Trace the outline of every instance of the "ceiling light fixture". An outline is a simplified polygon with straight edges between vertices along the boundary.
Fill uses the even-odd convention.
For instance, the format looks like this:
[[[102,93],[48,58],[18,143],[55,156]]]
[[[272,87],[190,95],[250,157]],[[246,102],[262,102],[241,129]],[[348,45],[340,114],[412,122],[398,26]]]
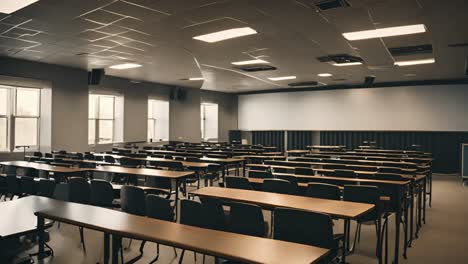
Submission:
[[[254,60],[240,61],[236,62],[232,62],[231,64],[240,66],[243,65],[260,64],[266,64],[270,63],[264,60],[258,59],[256,59]]]
[[[187,79],[190,81],[200,81],[205,79],[202,77],[193,77],[191,78]]]
[[[319,73],[318,76],[321,77],[330,77],[333,75],[329,73]]]
[[[119,64],[110,66],[111,69],[115,69],[119,70],[130,69],[135,68],[142,67],[142,65],[134,63],[122,63],[124,64]]]
[[[348,62],[346,63],[337,63],[331,64],[334,66],[349,66],[362,65],[362,62]]]
[[[281,77],[273,77],[267,78],[272,81],[276,81],[287,80],[296,79],[296,76],[285,76]]]
[[[346,39],[351,41],[358,40],[388,37],[406,35],[411,34],[422,33],[426,32],[426,28],[424,24],[414,24],[416,25],[411,25],[394,27],[390,27],[371,30],[360,31],[344,33],[342,34]]]
[[[1,1],[0,2],[0,13],[10,14],[17,11],[38,1],[39,0],[3,0]]]
[[[394,62],[394,65],[401,66],[407,66],[423,64],[428,64],[435,63],[435,59],[433,58],[429,59],[414,60],[406,61],[398,61]]]
[[[221,41],[234,38],[250,35],[255,34],[257,34],[257,31],[249,27],[243,27],[241,28],[234,28],[207,34],[193,37],[193,39],[201,40],[202,41],[212,43]]]

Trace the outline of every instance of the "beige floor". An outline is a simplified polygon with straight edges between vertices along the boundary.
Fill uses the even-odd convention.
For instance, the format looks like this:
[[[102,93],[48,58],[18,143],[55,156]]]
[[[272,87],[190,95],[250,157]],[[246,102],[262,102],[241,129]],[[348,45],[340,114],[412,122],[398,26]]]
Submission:
[[[413,242],[413,247],[409,249],[407,261],[400,257],[401,263],[468,263],[468,229],[467,225],[468,213],[468,187],[464,188],[459,178],[452,176],[434,176],[434,192],[433,207],[427,210],[427,223],[421,231],[420,238]],[[51,238],[50,245],[55,249],[55,257],[44,260],[44,263],[100,263],[102,256],[102,234],[85,229],[85,237],[87,248],[87,254],[82,253],[79,242],[78,228],[62,224],[60,230],[55,225],[51,230]],[[374,257],[375,233],[373,226],[362,226],[361,242],[354,255],[348,257],[348,263],[377,263],[377,259]],[[161,253],[158,263],[177,263],[178,259],[174,257],[172,248],[161,246]],[[155,244],[147,243],[144,256],[138,263],[149,263],[155,255]],[[139,241],[133,241],[131,248],[124,252],[126,261],[137,255],[139,245]],[[393,253],[393,236],[394,226],[392,221],[390,225],[390,247]],[[184,263],[194,263],[193,253],[185,254]],[[337,222],[335,231],[340,232],[342,224]],[[214,263],[213,257],[207,257],[205,263]],[[202,255],[198,253],[197,262],[202,264]],[[264,212],[266,221],[270,218],[268,212]],[[127,244],[128,240],[123,242]]]

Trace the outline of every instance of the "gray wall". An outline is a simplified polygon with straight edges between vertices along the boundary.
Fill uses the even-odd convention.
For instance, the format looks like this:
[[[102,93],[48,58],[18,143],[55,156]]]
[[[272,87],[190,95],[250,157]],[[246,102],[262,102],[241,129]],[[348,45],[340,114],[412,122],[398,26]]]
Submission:
[[[468,131],[468,122],[466,118],[468,114],[468,85],[436,85],[430,86],[396,87],[356,89],[312,91],[245,95],[239,96],[239,128],[243,130],[331,130],[400,131]]]
[[[146,141],[147,135],[147,108],[148,98],[169,100],[171,87],[166,85],[151,83],[132,83],[126,79],[106,76],[98,87],[87,87],[87,72],[83,70],[8,58],[0,57],[0,75],[44,80],[50,82],[52,86],[52,115],[51,148],[55,150],[60,149],[71,151],[88,151],[89,147],[87,142],[88,136],[88,95],[90,90],[105,90],[124,95],[124,141]],[[198,142],[201,140],[200,121],[200,102],[207,100],[219,104],[219,140],[228,140],[228,130],[237,128],[237,96],[227,94],[196,89],[187,89],[187,98],[183,101],[170,101],[170,140],[178,140]],[[0,152],[0,159],[7,159],[13,155]]]

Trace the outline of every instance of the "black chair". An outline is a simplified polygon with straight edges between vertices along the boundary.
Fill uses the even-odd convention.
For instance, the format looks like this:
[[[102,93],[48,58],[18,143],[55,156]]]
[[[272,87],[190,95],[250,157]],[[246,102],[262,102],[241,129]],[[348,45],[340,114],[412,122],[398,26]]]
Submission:
[[[268,192],[270,192],[282,194],[294,194],[294,190],[293,187],[289,181],[280,179],[265,179],[263,182],[262,186],[262,190]]]
[[[377,173],[373,176],[377,179],[380,180],[399,181],[403,181],[408,179],[403,178],[400,174],[388,173]]]
[[[212,185],[214,180],[219,178],[220,174],[221,166],[217,164],[209,164],[207,168],[207,172],[204,176],[206,180],[205,179],[205,184],[207,180],[211,183],[209,184]]]
[[[90,185],[86,180],[85,178],[79,177],[74,177],[69,179],[68,188],[68,201],[78,203],[85,204],[89,204],[90,200]],[[85,244],[83,227],[79,227],[80,237],[84,252],[86,252],[86,248]]]
[[[56,183],[51,179],[40,179],[37,185],[37,195],[40,196],[51,198],[53,197],[55,189]]]
[[[119,207],[119,205],[113,203],[114,197],[114,192],[111,184],[105,180],[101,180],[95,179],[96,180],[91,180],[90,185],[90,204],[93,205],[97,206],[110,208]]]
[[[200,160],[200,158],[199,157],[189,156],[187,158],[186,156],[186,161],[193,162],[199,162]]]
[[[13,200],[13,199],[15,195],[21,196],[21,189],[19,181],[16,175],[8,174],[6,177],[6,182],[7,188],[5,196],[5,201],[8,195],[11,195],[9,200]]]
[[[229,214],[224,211],[222,202],[220,199],[207,197],[200,197],[200,200],[204,208],[205,213],[204,214],[204,219],[205,227],[211,229],[222,231],[226,231],[227,227],[227,223],[229,218]]]
[[[306,196],[311,197],[324,199],[339,200],[340,200],[341,197],[340,190],[339,186],[330,184],[320,183],[309,183],[307,187],[306,194]]]
[[[251,178],[262,178],[264,179],[269,178],[273,178],[271,172],[267,171],[261,171],[253,170],[249,170],[248,172],[248,176]]]
[[[104,161],[107,163],[115,164],[116,162],[115,158],[112,156],[106,156],[108,155],[104,156]]]
[[[264,217],[262,212],[262,208],[256,205],[234,202],[230,202],[229,226],[228,230],[231,232],[247,235],[262,237],[266,237],[268,232],[268,227],[264,220]]]
[[[225,179],[225,186],[228,188],[240,189],[249,190],[253,190],[253,189],[248,179],[244,177],[228,176],[226,176]]]
[[[180,224],[188,225],[197,227],[206,228],[207,226],[204,216],[206,211],[204,206],[199,202],[192,200],[185,199],[180,201]],[[178,263],[182,263],[183,257],[184,257],[185,249],[183,249]],[[196,261],[196,252],[194,252],[195,263]]]
[[[356,178],[356,175],[354,171],[353,170],[337,169],[336,169],[333,174],[333,176],[337,177],[352,178]]]
[[[389,173],[400,174],[402,173],[400,168],[386,167],[379,167],[378,171],[382,173]]]
[[[292,190],[290,194],[299,194],[300,188],[299,190],[299,185],[298,178],[294,176],[290,175],[280,175],[276,177],[279,179],[285,180],[289,182],[291,182],[290,183]]]
[[[32,156],[41,158],[42,156],[43,158],[43,154],[40,152],[34,152]]]
[[[374,186],[362,185],[345,185],[343,192],[343,200],[345,201],[363,203],[371,204],[376,205],[374,209],[359,217],[357,220],[358,225],[357,226],[353,246],[351,251],[354,251],[356,243],[356,240],[359,241],[361,228],[362,224],[365,223],[371,222],[375,225],[376,229],[377,237],[379,240],[380,236],[378,230],[380,230],[381,210],[379,200],[380,202],[380,193],[378,187]],[[376,247],[376,254],[378,257],[379,251],[379,241]]]
[[[69,201],[69,184],[67,183],[61,183],[56,185],[54,189],[53,198],[58,200],[65,201]]]
[[[146,216],[146,199],[144,190],[135,186],[123,185],[120,192],[121,206],[122,211],[131,214],[142,216]],[[142,241],[139,250],[140,254],[131,260],[130,263],[134,263],[142,257],[144,252],[143,253],[145,242],[146,241]],[[122,251],[122,244],[121,247],[121,257],[123,260]]]
[[[90,153],[86,153],[83,158],[86,160],[95,160],[95,156],[94,155]]]
[[[295,170],[295,174],[300,175],[311,175],[311,176],[315,175],[315,171],[311,168],[303,167],[296,167]]]
[[[333,224],[330,216],[324,214],[285,208],[278,208],[274,210],[274,216],[273,239],[274,239],[315,246],[323,248],[330,249],[331,253],[326,258],[325,263],[331,262],[337,257],[338,253],[339,241],[343,239],[343,235],[333,235]]]
[[[21,184],[21,196],[34,195],[36,194],[36,184],[33,177],[23,176],[22,176],[20,180]]]

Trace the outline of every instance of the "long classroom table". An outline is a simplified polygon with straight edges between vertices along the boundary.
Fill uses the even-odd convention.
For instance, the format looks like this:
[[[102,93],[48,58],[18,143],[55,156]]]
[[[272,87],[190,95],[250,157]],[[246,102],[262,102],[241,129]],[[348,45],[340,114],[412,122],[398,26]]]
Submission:
[[[39,256],[41,260],[45,257],[44,224],[45,219],[49,219],[98,231],[104,232],[104,263],[109,263],[110,251],[110,236],[112,236],[112,263],[119,263],[118,252],[122,237],[158,243],[231,260],[248,263],[317,263],[329,253],[328,249],[276,240],[213,230],[201,228],[129,214],[104,208],[67,202],[58,202],[54,209],[36,211],[39,242]]]
[[[355,219],[371,210],[376,206],[368,204],[348,202],[314,198],[301,196],[289,195],[257,191],[235,189],[215,187],[206,187],[191,192],[194,196],[217,198],[223,200],[249,203],[258,205],[264,209],[273,210],[279,207],[284,207],[315,212],[324,213],[344,220],[344,233],[345,237],[344,241],[347,241],[347,232],[349,225],[351,219]],[[343,250],[342,259],[343,263],[346,263],[346,250]]]

